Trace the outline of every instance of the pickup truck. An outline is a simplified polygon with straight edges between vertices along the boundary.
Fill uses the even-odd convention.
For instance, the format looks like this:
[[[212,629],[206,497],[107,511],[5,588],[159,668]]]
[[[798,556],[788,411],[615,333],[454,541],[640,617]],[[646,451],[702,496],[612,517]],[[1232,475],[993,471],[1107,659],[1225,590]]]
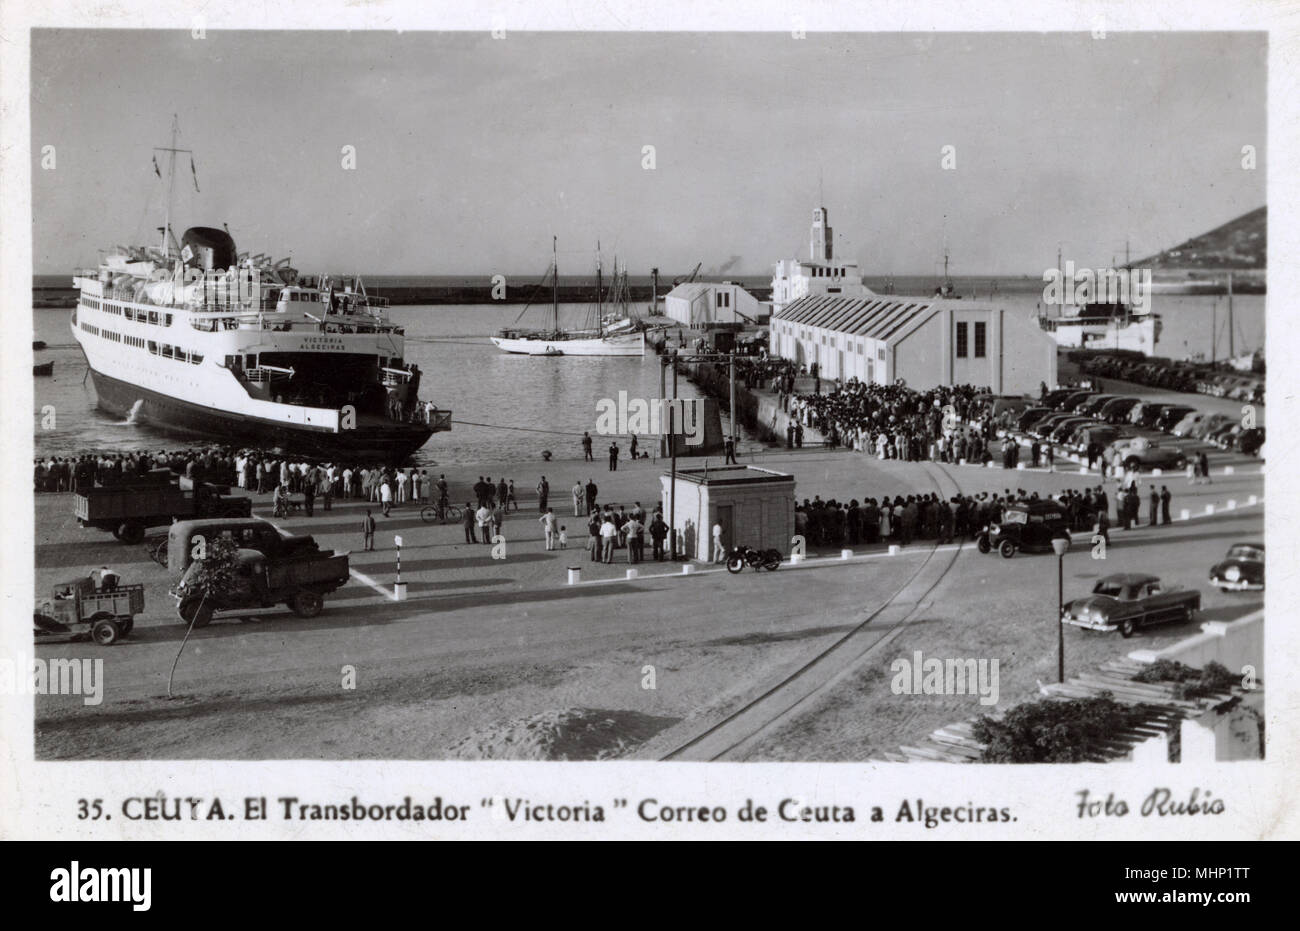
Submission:
[[[221,596],[205,596],[193,586],[202,561],[191,563],[171,593],[176,598],[178,614],[185,623],[198,627],[206,626],[217,611],[265,608],[282,602],[297,616],[307,618],[318,616],[323,608],[324,596],[345,584],[349,579],[349,554],[317,549],[285,557],[272,557],[255,550],[238,549],[233,587]]]
[[[1106,632],[1118,630],[1124,638],[1130,638],[1138,628],[1168,622],[1186,622],[1192,620],[1201,607],[1201,594],[1198,590],[1165,589],[1158,577],[1145,574],[1125,573],[1106,576],[1097,582],[1088,596],[1070,601],[1064,607],[1061,622],[1082,628]]]
[[[174,519],[212,516],[245,517],[251,515],[251,498],[229,495],[229,487],[196,483],[192,489],[185,489],[180,482],[165,481],[144,481],[137,483],[84,487],[74,494],[75,515],[79,524],[111,532],[122,543],[135,544],[142,542],[148,527],[169,525]]]

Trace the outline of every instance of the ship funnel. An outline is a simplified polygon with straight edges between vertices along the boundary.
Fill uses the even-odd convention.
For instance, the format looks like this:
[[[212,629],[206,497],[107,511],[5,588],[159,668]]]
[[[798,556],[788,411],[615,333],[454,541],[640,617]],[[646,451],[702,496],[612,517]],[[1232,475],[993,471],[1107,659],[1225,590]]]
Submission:
[[[235,243],[232,237],[224,230],[202,227],[194,227],[186,230],[181,240],[181,253],[187,267],[194,267],[206,270],[222,270],[234,267],[237,263]]]

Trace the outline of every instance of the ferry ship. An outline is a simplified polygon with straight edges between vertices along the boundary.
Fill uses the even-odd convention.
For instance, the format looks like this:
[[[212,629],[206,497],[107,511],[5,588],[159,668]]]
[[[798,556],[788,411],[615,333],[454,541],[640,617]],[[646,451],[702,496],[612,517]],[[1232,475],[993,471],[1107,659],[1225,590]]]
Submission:
[[[364,287],[302,280],[286,261],[273,262],[266,256],[238,256],[233,238],[224,230],[202,227],[188,228],[177,244],[164,223],[162,247],[115,247],[95,269],[79,270],[72,280],[80,295],[71,317],[72,334],[85,356],[101,410],[173,431],[321,460],[397,463],[418,450],[435,432],[451,429],[451,414],[419,401],[420,369],[404,361],[404,329],[387,321],[386,300],[365,296]]]
[[[1040,327],[1052,336],[1061,348],[1127,350],[1153,356],[1162,328],[1159,314],[1136,313],[1130,305],[1120,302],[1098,302],[1082,305],[1077,314],[1053,317],[1044,315],[1038,316]]]

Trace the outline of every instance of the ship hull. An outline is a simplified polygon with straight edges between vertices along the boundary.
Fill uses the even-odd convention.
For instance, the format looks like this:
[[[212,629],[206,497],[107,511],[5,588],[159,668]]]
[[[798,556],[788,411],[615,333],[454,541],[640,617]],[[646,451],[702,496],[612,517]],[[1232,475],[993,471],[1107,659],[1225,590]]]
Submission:
[[[324,428],[301,427],[201,406],[166,394],[123,381],[95,370],[92,365],[90,372],[100,409],[116,416],[133,419],[168,432],[220,441],[224,445],[242,445],[306,458],[341,461],[374,461],[390,464],[405,460],[425,444],[434,431],[419,424],[399,424],[377,418],[361,417],[355,429],[335,432]]]
[[[644,335],[638,332],[602,337],[561,339],[549,340],[542,338],[518,337],[491,337],[492,342],[499,348],[508,353],[539,356],[643,356],[645,351]]]

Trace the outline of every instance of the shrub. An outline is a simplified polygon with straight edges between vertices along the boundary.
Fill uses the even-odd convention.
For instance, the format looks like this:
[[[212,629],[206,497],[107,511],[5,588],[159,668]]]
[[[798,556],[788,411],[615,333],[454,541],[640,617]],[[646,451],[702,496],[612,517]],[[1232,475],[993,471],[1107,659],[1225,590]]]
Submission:
[[[1016,706],[999,720],[983,716],[973,726],[975,738],[986,745],[981,757],[982,762],[1034,763],[1039,762],[1083,762],[1100,758],[1108,742],[1146,718],[1146,708],[1127,706],[1115,701],[1109,692],[1095,698],[1059,700],[1045,699]]]
[[[1173,695],[1180,700],[1193,700],[1229,690],[1240,680],[1224,666],[1214,661],[1208,662],[1202,670],[1175,661],[1161,659],[1148,665],[1133,677],[1134,681],[1150,683],[1161,682],[1174,682]]]

